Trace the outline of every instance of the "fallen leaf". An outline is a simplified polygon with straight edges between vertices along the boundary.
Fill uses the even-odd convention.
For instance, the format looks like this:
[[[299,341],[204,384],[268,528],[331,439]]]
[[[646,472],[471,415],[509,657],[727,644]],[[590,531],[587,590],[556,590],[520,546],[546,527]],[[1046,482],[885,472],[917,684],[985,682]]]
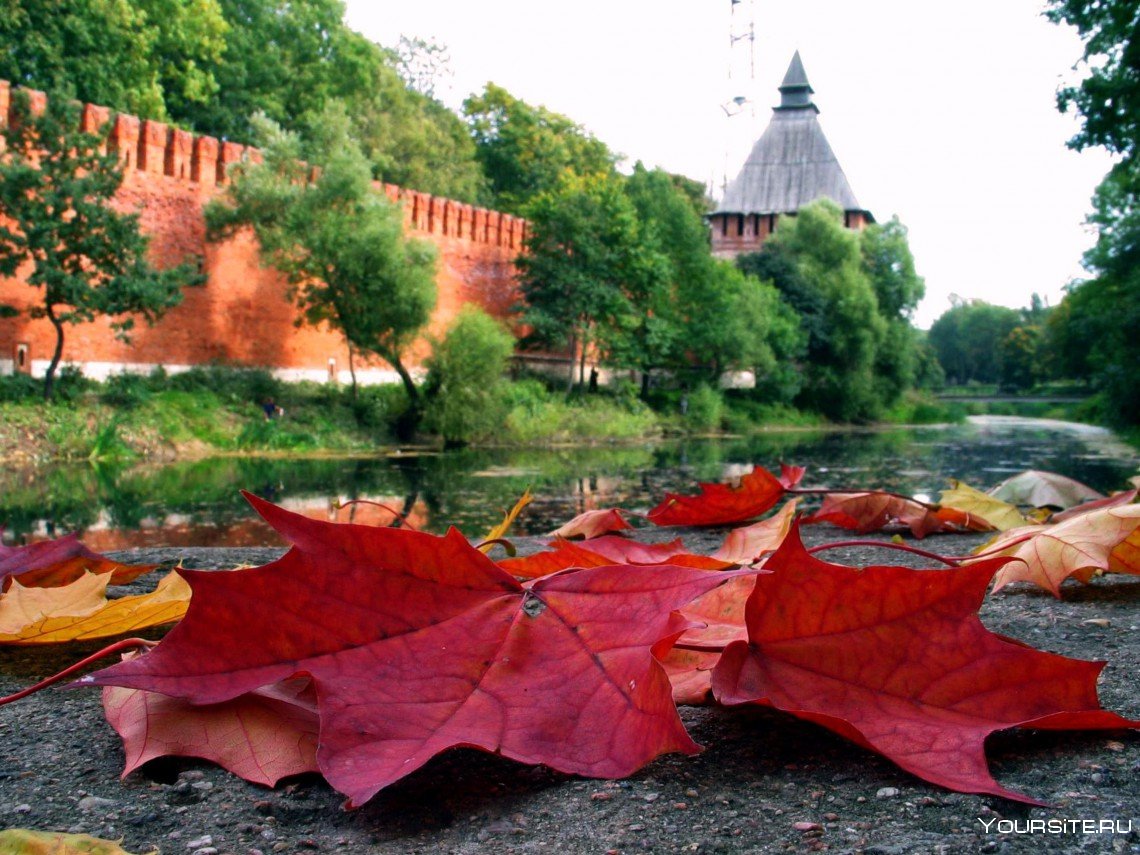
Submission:
[[[624,511],[620,509],[604,509],[587,511],[575,517],[551,533],[551,536],[565,538],[582,537],[588,539],[594,538],[614,532],[633,528],[624,517]]]
[[[655,525],[703,526],[724,525],[745,522],[761,515],[773,507],[786,491],[784,484],[769,472],[761,467],[755,467],[751,472],[741,477],[737,485],[702,483],[698,485],[701,491],[698,496],[684,496],[666,492],[666,498],[646,515]]]
[[[549,544],[548,550],[517,558],[500,559],[497,564],[513,576],[524,579],[535,579],[574,567],[591,567],[618,564],[669,564],[711,570],[727,569],[734,563],[689,553],[680,539],[664,544],[643,544],[623,537],[603,536],[575,543],[558,538]]]
[[[504,515],[504,519],[490,530],[484,539],[486,541],[495,541],[504,537],[523,509],[532,502],[533,496],[528,488],[509,511]],[[490,551],[494,544],[490,543],[485,543],[478,548],[485,553]]]
[[[980,518],[954,508],[935,507],[904,497],[884,492],[871,491],[854,493],[836,493],[827,495],[820,509],[805,519],[804,524],[826,522],[862,534],[894,527],[906,527],[919,539],[937,532],[986,531],[994,528]]]
[[[711,694],[711,678],[712,670],[720,658],[721,651],[699,651],[672,647],[661,661],[671,684],[673,700],[677,705],[700,705],[709,701]]]
[[[219,704],[193,705],[186,701],[143,690],[109,686],[103,689],[103,704],[106,718],[122,739],[126,758],[123,777],[148,761],[163,756],[197,757],[211,761],[244,779],[271,787],[287,776],[318,771],[316,756],[318,725],[316,701],[309,679],[297,679],[259,689]]]
[[[79,683],[145,689],[198,704],[219,703],[301,673],[312,676],[320,719],[319,770],[356,806],[450,747],[475,747],[524,762],[593,777],[618,777],[630,774],[663,752],[697,752],[677,714],[667,677],[657,659],[688,626],[675,610],[733,575],[680,567],[629,565],[575,569],[522,585],[452,529],[444,538],[413,531],[328,523],[299,516],[248,495],[251,505],[293,545],[283,557],[267,566],[229,573],[185,572],[194,594],[186,617],[149,653],[82,679]]]
[[[86,574],[68,585],[51,588],[26,588],[16,579],[8,592],[0,596],[0,644],[45,644],[102,638],[129,633],[139,629],[171,623],[180,619],[186,610],[190,595],[189,586],[174,570],[160,580],[152,593],[107,600],[106,590],[112,574]]]
[[[1030,522],[1014,506],[986,494],[956,480],[951,480],[952,490],[942,491],[940,504],[944,507],[956,509],[975,518],[979,518],[989,524],[991,528],[1002,531],[1023,526]]]
[[[1064,509],[1091,500],[1104,499],[1103,495],[1097,491],[1078,481],[1056,473],[1037,470],[1028,470],[1007,479],[988,491],[988,495],[1010,504],[1037,508],[1046,506]]]
[[[749,639],[728,645],[712,675],[715,698],[725,704],[760,703],[821,725],[883,755],[924,780],[961,792],[986,793],[1033,803],[1030,798],[999,785],[988,772],[983,743],[991,732],[1014,727],[1115,729],[1140,725],[1099,708],[1095,684],[1103,663],[1077,661],[1036,650],[988,631],[976,616],[992,575],[1010,560],[1002,557],[948,570],[919,570],[881,565],[860,570],[822,562],[806,552],[795,529],[764,566],[773,572],[758,576],[745,613]]]
[[[781,473],[778,479],[781,484],[788,490],[794,489],[802,480],[806,472],[806,467],[795,465],[780,463]]]
[[[99,573],[111,573],[111,584],[124,584],[155,569],[156,565],[128,565],[109,559],[90,550],[81,543],[74,533],[54,540],[36,542],[23,546],[11,547],[0,544],[0,587],[6,590],[13,577],[18,577],[24,587],[56,587],[72,583],[86,572]]]
[[[1010,531],[983,549],[990,555],[1006,556],[1016,559],[997,572],[994,585],[995,592],[1015,581],[1030,581],[1059,597],[1061,583],[1071,575],[1086,581],[1096,571],[1137,572],[1128,565],[1134,560],[1137,543],[1130,540],[1140,526],[1140,505],[1128,505],[1081,514],[1058,524]],[[1113,555],[1119,547],[1121,551],[1114,562]]]
[[[82,834],[68,834],[56,832],[47,832],[13,828],[0,831],[0,854],[5,855],[76,855],[81,852],[87,855],[132,855],[120,847],[117,842],[96,838]],[[156,851],[152,851],[149,855],[157,855]]]
[[[750,564],[760,560],[762,556],[775,550],[789,531],[795,516],[798,500],[789,500],[784,507],[770,518],[746,527],[735,529],[727,535],[723,544],[711,557],[733,564]]]
[[[1136,501],[1138,490],[1133,489],[1115,493],[1108,497],[1078,505],[1052,515],[1048,521],[1055,523],[1059,523],[1085,513],[1110,507],[1117,507],[1130,504]]]

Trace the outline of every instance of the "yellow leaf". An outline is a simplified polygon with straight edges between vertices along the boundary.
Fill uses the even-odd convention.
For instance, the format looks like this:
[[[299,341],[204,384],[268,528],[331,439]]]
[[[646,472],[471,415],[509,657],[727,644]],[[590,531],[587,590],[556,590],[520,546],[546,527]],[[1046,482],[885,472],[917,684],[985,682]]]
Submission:
[[[1020,513],[1016,507],[986,494],[956,480],[951,480],[952,489],[942,492],[940,504],[982,519],[997,530],[1005,531],[1031,523]]]
[[[503,521],[491,529],[485,537],[485,541],[493,541],[501,538],[505,535],[520,513],[532,500],[532,495],[528,487],[513,507],[504,517]],[[489,552],[493,544],[484,544],[478,548],[485,553]]]
[[[100,839],[85,835],[35,831],[23,829],[8,829],[0,832],[0,855],[75,855],[80,852],[89,855],[132,855],[120,847],[117,842]],[[149,854],[156,855],[156,851]]]
[[[0,643],[17,644],[55,643],[100,638],[124,634],[143,628],[174,622],[184,616],[190,597],[190,586],[173,570],[162,579],[152,593],[110,600],[106,599],[106,588],[110,578],[108,574],[86,574],[71,584],[56,588],[25,588],[16,581],[8,592],[0,597]]]

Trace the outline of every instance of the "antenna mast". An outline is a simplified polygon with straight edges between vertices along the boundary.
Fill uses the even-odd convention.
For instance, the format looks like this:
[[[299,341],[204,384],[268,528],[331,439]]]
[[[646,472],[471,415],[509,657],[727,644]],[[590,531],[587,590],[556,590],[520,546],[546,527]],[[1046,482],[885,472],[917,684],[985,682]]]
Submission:
[[[720,189],[721,193],[725,192],[729,178],[729,158],[734,147],[734,131],[740,123],[731,122],[734,117],[745,114],[755,117],[755,102],[752,96],[755,90],[755,13],[754,0],[730,0],[728,59],[727,77],[729,98],[721,105],[726,117],[724,170]]]

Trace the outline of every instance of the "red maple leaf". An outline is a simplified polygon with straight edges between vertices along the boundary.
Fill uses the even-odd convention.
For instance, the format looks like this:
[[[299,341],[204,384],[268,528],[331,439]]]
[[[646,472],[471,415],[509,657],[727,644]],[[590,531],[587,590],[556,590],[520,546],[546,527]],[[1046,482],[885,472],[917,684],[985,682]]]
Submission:
[[[548,551],[538,552],[525,557],[500,559],[497,564],[516,578],[535,579],[574,567],[589,567],[622,564],[666,564],[712,570],[728,569],[734,563],[688,552],[679,538],[664,544],[645,544],[618,536],[604,536],[573,543],[559,538],[550,542]]]
[[[112,572],[111,584],[124,584],[154,569],[157,565],[125,565],[107,558],[89,549],[79,541],[76,534],[72,533],[53,540],[37,542],[23,546],[11,547],[0,544],[0,588],[7,588],[12,577],[19,577],[24,587],[60,587],[81,578],[86,572],[99,573]]]
[[[986,630],[976,615],[992,576],[1007,560],[993,559],[950,570],[921,570],[881,566],[861,570],[825,563],[807,554],[795,529],[764,567],[773,573],[759,575],[745,611],[749,640],[729,644],[712,675],[715,698],[728,705],[758,701],[816,723],[877,752],[925,780],[962,792],[988,793],[1027,802],[1034,801],[999,784],[989,775],[983,741],[994,731],[1016,727],[1113,729],[1140,725],[1100,708],[1094,684],[1104,663],[1079,661],[1039,651]]]
[[[851,493],[836,493],[827,495],[820,509],[804,520],[805,524],[828,522],[845,529],[853,530],[861,534],[896,526],[908,527],[916,538],[922,538],[933,532],[989,531],[994,528],[979,518],[949,507],[936,507],[887,492],[871,491]]]
[[[698,484],[702,492],[696,496],[683,496],[668,492],[665,499],[648,513],[647,518],[656,525],[707,526],[739,523],[758,517],[773,507],[785,493],[787,486],[762,467],[757,467],[741,478],[738,485],[707,483]],[[789,481],[795,478],[795,469],[784,472]]]
[[[578,515],[551,533],[551,536],[565,538],[582,537],[588,539],[594,538],[613,532],[632,529],[632,527],[624,517],[625,511],[617,508],[590,510]]]
[[[307,519],[250,496],[254,508],[293,545],[284,557],[266,566],[229,573],[183,571],[194,592],[188,614],[152,652],[86,677],[81,683],[144,689],[199,704],[218,703],[293,676],[310,676],[316,689],[320,722],[318,764],[326,779],[356,806],[448,748],[466,745],[567,772],[597,777],[626,776],[665,751],[697,752],[672,703],[669,681],[657,659],[690,624],[673,611],[734,575],[681,567],[624,565],[571,570],[522,585],[452,529],[444,538],[413,531],[329,523]]]

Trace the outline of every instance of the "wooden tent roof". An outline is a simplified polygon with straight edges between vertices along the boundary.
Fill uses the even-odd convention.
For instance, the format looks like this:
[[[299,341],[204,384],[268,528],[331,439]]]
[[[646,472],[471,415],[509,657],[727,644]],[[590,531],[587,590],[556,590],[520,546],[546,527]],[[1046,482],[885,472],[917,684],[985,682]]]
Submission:
[[[845,210],[863,212],[872,223],[874,219],[858,202],[843,171],[818,122],[818,109],[810,97],[813,93],[797,50],[780,87],[781,105],[775,108],[770,124],[756,143],[737,177],[729,186],[713,214],[772,214],[793,213],[820,197],[830,198]]]

